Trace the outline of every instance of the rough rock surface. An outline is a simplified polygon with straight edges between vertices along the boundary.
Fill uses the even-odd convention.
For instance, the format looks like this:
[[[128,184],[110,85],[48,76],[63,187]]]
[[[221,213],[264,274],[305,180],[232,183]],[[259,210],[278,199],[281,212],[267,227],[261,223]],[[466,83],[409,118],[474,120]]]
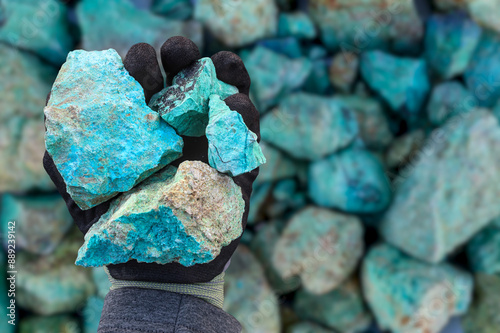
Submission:
[[[473,271],[489,274],[496,274],[500,276],[500,225],[496,225],[492,223],[487,227],[473,237],[467,246],[467,251],[469,262],[472,267]]]
[[[336,288],[352,273],[363,252],[363,227],[357,217],[340,214],[326,209],[309,206],[294,214],[283,231],[275,247],[273,257],[273,265],[280,274],[282,278],[287,279],[297,275],[301,277],[303,287],[313,294],[324,294]]]
[[[124,58],[132,45],[141,42],[150,43],[157,51],[167,39],[174,36],[184,36],[192,40],[201,49],[203,45],[203,35],[201,23],[191,21],[170,20],[153,14],[147,11],[138,10],[129,0],[82,0],[77,4],[76,11],[80,24],[83,48],[87,50],[100,50],[112,47]]]
[[[0,192],[6,191],[20,193],[35,189],[46,190],[54,190],[54,185],[44,170],[42,162],[44,151],[44,131],[43,116],[41,110],[45,104],[46,98],[56,74],[52,68],[47,66],[36,57],[28,53],[19,51],[0,43],[0,63],[5,65],[0,65],[0,76],[7,79],[0,80],[0,90],[2,94],[0,101],[0,171]]]
[[[500,129],[497,119],[487,110],[478,110],[467,114],[467,117],[448,122],[446,126],[432,133],[422,151],[421,157],[415,160],[409,168],[399,175],[394,199],[381,224],[380,231],[387,241],[419,259],[430,262],[438,262],[457,247],[465,242],[494,218],[500,215],[500,207],[497,203],[500,196],[500,189],[497,185],[500,181],[500,175],[498,171],[500,167]]]
[[[201,136],[205,135],[205,129],[208,123],[209,97],[213,94],[219,95],[223,100],[231,95],[238,93],[238,89],[217,79],[216,71],[213,63],[210,58],[202,58],[187,68],[178,73],[175,77],[172,85],[162,90],[151,99],[149,105],[153,110],[158,111],[162,118],[177,131],[178,135],[189,136]]]
[[[434,86],[427,107],[427,111],[428,117],[432,124],[439,126],[444,124],[449,119],[454,116],[461,115],[476,108],[478,104],[478,102],[472,93],[467,90],[460,81],[447,81]]]
[[[301,319],[313,321],[325,326],[333,329],[337,332],[349,333],[362,332],[369,327],[372,321],[372,317],[364,303],[358,280],[354,278],[348,280],[331,292],[319,296],[310,293],[303,289],[299,290],[295,296],[294,303],[294,310]]]
[[[342,92],[349,92],[351,88],[357,77],[359,69],[359,58],[356,54],[348,52],[338,52],[333,58],[331,64],[329,68],[329,78],[333,86],[338,89]]]
[[[432,15],[427,21],[427,26],[425,38],[425,56],[430,68],[436,72],[442,78],[447,79],[463,73],[467,66],[481,37],[481,29],[478,25],[468,18],[466,14],[462,12],[457,12],[444,15]]]
[[[288,13],[280,13],[278,21],[278,36],[283,37],[295,37],[299,39],[311,39],[315,38],[316,34],[316,30],[314,24],[307,14],[300,11]]]
[[[315,161],[311,165],[309,171],[308,193],[313,202],[321,206],[332,208],[336,208],[349,213],[376,213],[382,211],[389,205],[391,197],[391,187],[383,166],[373,154],[363,149],[349,147],[322,160]]]
[[[111,49],[106,51],[74,51],[69,54],[66,62],[62,67],[53,86],[50,99],[44,110],[47,130],[45,138],[47,151],[52,157],[67,186],[67,191],[80,208],[87,209],[106,201],[120,193],[128,190],[172,161],[181,156],[183,144],[182,140],[169,125],[162,121],[157,113],[148,108],[144,99],[144,92],[140,84],[126,71],[117,52]]]
[[[206,132],[209,147],[208,152],[208,156],[209,164],[220,172],[228,174],[233,177],[253,170],[266,162],[266,158],[264,156],[257,140],[257,135],[248,129],[240,113],[236,111],[230,110],[220,96],[211,94],[209,104],[209,120]]]
[[[78,320],[72,316],[67,314],[60,314],[62,315],[44,316],[30,316],[22,318],[19,324],[19,333],[46,333],[50,332],[65,333],[71,333],[80,332],[80,328]]]
[[[16,243],[17,249],[27,251],[36,254],[50,254],[58,245],[72,225],[73,221],[68,211],[66,204],[59,195],[52,195],[21,197],[4,194],[1,199],[0,224],[4,235],[7,235],[10,226],[9,221],[15,221],[16,239]],[[5,245],[7,241],[6,238],[3,240]]]
[[[379,244],[370,249],[362,264],[362,281],[364,295],[382,330],[390,330],[396,333],[438,333],[444,327],[451,316],[464,314],[467,310],[471,299],[473,281],[470,274],[448,264],[430,265],[411,258],[386,244]]]
[[[500,309],[500,275],[475,274],[475,291],[474,300],[469,310],[462,320],[462,327],[465,333],[497,333],[500,326],[500,321],[499,317]]]
[[[360,64],[362,76],[369,86],[380,95],[388,103],[392,110],[398,112],[404,117],[409,120],[415,120],[415,119],[425,100],[430,89],[430,85],[427,73],[427,66],[425,61],[420,59],[397,57],[381,51],[371,51],[362,54]]]
[[[353,112],[342,104],[338,99],[323,97],[302,93],[296,93],[283,99],[280,105],[261,119],[261,133],[262,139],[282,149],[294,157],[301,159],[313,160],[323,157],[349,145],[354,139],[358,133],[358,125]]]
[[[278,11],[274,1],[263,0],[222,2],[218,0],[200,0],[196,2],[194,15],[197,20],[203,23],[210,32],[219,40],[227,46],[234,47],[242,46],[263,38],[274,36],[277,30],[277,21]]]
[[[186,161],[180,164],[177,173],[171,165],[113,201],[108,212],[101,217],[99,221],[92,226],[85,236],[85,242],[79,252],[76,264],[84,266],[102,266],[108,264],[124,263],[132,259],[142,262],[154,262],[162,264],[173,262],[178,262],[185,266],[209,262],[219,254],[222,248],[241,235],[242,231],[241,219],[244,209],[244,202],[241,195],[241,190],[230,177],[221,174],[203,162],[195,161]]]
[[[231,259],[231,264],[226,272],[224,291],[225,296],[223,309],[237,319],[243,327],[243,332],[251,333],[280,333],[281,323],[278,302],[265,277],[262,267],[254,256],[246,246],[240,245],[236,250]]]

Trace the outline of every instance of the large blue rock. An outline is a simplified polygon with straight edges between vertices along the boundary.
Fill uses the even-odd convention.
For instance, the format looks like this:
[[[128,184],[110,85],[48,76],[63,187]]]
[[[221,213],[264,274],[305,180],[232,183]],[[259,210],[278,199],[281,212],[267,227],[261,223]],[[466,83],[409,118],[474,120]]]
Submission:
[[[161,120],[158,114],[146,106],[142,86],[126,71],[117,52],[111,49],[106,51],[74,51],[70,53],[53,86],[50,99],[44,111],[46,118],[46,147],[66,184],[68,192],[81,209],[88,209],[113,197],[121,192],[125,192],[172,161],[181,156],[183,141],[170,126]]]
[[[427,73],[427,66],[424,60],[398,57],[379,51],[372,51],[364,53],[361,57],[361,72],[362,76],[369,86],[381,96],[389,105],[393,111],[399,112],[402,116],[408,120],[415,120],[425,100],[430,89],[430,85]]]
[[[173,84],[154,95],[149,104],[151,108],[159,113],[164,120],[176,130],[179,135],[188,136],[201,136],[205,135],[205,129],[208,123],[209,97],[213,94],[219,95],[223,100],[228,97],[238,92],[238,89],[217,79],[215,67],[210,58],[202,58],[187,68],[179,72],[173,80]]]
[[[250,171],[265,163],[266,160],[257,141],[257,135],[248,129],[240,113],[230,110],[220,96],[216,95],[211,95],[209,105],[209,122],[206,131],[209,146],[208,155],[209,164],[220,172],[228,174],[233,177]]]

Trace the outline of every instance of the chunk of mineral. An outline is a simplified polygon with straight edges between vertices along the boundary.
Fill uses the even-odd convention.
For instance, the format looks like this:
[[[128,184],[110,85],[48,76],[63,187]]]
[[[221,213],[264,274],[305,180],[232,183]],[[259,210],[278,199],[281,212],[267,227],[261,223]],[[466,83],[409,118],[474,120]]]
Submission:
[[[351,88],[357,77],[359,69],[359,57],[355,53],[349,52],[338,52],[333,58],[331,64],[329,68],[329,78],[333,86],[338,89],[342,92],[349,92]]]
[[[259,145],[257,135],[248,129],[240,113],[229,109],[229,108],[219,95],[211,95],[209,103],[209,121],[206,130],[206,134],[208,141],[208,158],[209,164],[220,172],[225,173],[233,177],[240,175],[253,170],[266,162],[266,160]]]
[[[351,278],[334,290],[322,295],[314,295],[302,289],[297,292],[294,299],[294,310],[302,320],[310,320],[335,330],[336,332],[349,333],[362,332],[368,328],[372,321],[372,317],[369,311],[365,306],[359,283],[356,278]]]
[[[329,59],[311,59],[312,67],[310,74],[305,82],[302,87],[302,91],[307,92],[318,94],[330,94],[333,90],[330,82],[329,73]]]
[[[16,243],[17,249],[27,251],[36,254],[50,254],[61,241],[73,223],[64,200],[58,195],[51,195],[20,197],[4,194],[1,199],[0,224],[5,237],[3,241],[7,245],[7,236],[9,230],[16,229]]]
[[[147,11],[136,8],[130,0],[81,0],[76,7],[76,12],[79,20],[82,37],[82,47],[87,50],[100,50],[110,48],[116,49],[120,56],[124,57],[132,45],[141,42],[150,43],[158,51],[166,39],[175,36],[184,36],[190,39],[202,49],[203,35],[201,23],[192,21],[170,20],[153,14]]]
[[[331,208],[336,208],[349,213],[375,213],[383,211],[390,204],[391,194],[391,187],[383,166],[376,157],[366,150],[358,148],[350,147],[323,159],[313,162],[309,170],[309,197],[318,205]]]
[[[425,56],[430,68],[443,78],[448,79],[464,72],[469,62],[480,39],[481,33],[481,29],[474,21],[470,20],[466,14],[462,12],[456,12],[444,15],[432,15],[427,21],[427,26],[425,38]]]
[[[479,272],[489,274],[496,274],[500,275],[500,225],[496,225],[492,223],[473,237],[467,246],[467,253],[470,265],[471,265],[474,272]]]
[[[176,130],[179,135],[188,136],[201,136],[205,135],[205,130],[208,123],[209,103],[209,97],[213,94],[219,95],[223,100],[228,97],[238,92],[238,89],[217,79],[216,71],[213,63],[210,58],[203,58],[178,73],[173,80],[173,84],[154,95],[149,104],[151,108],[159,113],[164,120]]]
[[[354,140],[358,133],[358,124],[353,112],[337,99],[302,93],[295,93],[283,99],[278,108],[264,116],[261,122],[261,133],[262,139],[272,144],[288,153],[292,156],[299,159],[313,160],[323,157],[349,145]]]
[[[119,55],[113,49],[105,51],[96,51],[88,52],[80,50],[71,52],[66,62],[62,67],[52,89],[50,99],[44,110],[46,121],[46,147],[66,184],[67,191],[80,208],[89,209],[131,188],[169,163],[182,155],[183,141],[170,126],[161,120],[158,114],[146,106],[142,87],[125,69]]]
[[[472,18],[482,26],[490,30],[495,31],[496,34],[500,33],[500,22],[498,22],[498,4],[499,4],[497,0],[467,0],[465,2],[467,6],[468,11]]]
[[[362,76],[369,86],[380,95],[389,105],[394,111],[398,112],[406,119],[412,121],[417,117],[430,89],[430,85],[427,73],[427,66],[425,60],[419,59],[397,57],[381,51],[371,51],[363,54],[361,57],[360,67]]]
[[[8,192],[22,193],[36,189],[44,191],[54,190],[54,186],[43,167],[42,162],[44,151],[44,131],[43,116],[40,111],[45,102],[46,98],[56,74],[53,68],[45,64],[36,57],[26,52],[20,51],[0,43],[0,77],[5,78],[0,81],[0,89],[2,96],[0,103],[0,192]]]
[[[353,271],[363,252],[363,228],[359,219],[354,216],[345,215],[322,208],[310,206],[292,216],[275,245],[273,257],[273,265],[284,280],[297,275],[301,277],[303,288],[314,294],[324,294],[338,287]]]
[[[301,322],[293,325],[288,328],[287,333],[335,333],[335,331],[328,329],[322,327],[314,323],[308,322]]]
[[[298,12],[284,13],[280,13],[278,21],[278,36],[285,37],[289,36],[294,37],[301,39],[312,39],[316,37],[316,32],[314,24],[307,14],[305,12],[297,11]]]
[[[380,231],[387,241],[415,257],[425,261],[436,263],[440,261],[448,254],[472,237],[475,233],[484,227],[494,218],[500,215],[500,207],[497,203],[497,199],[500,195],[500,189],[496,184],[500,183],[500,128],[497,120],[489,110],[478,110],[466,114],[469,116],[449,122],[442,128],[433,132],[422,149],[422,158],[417,159],[395,179],[396,189],[393,201],[380,226]]]
[[[19,327],[19,333],[46,333],[50,332],[65,333],[71,333],[80,332],[80,328],[79,321],[74,317],[65,313],[60,315],[46,316],[30,316],[24,317],[20,320]]]
[[[427,111],[428,117],[432,124],[439,126],[444,124],[449,118],[456,116],[460,116],[474,109],[478,106],[478,102],[474,95],[470,92],[458,81],[447,81],[439,84],[433,87],[430,99],[427,106]]]
[[[435,265],[427,264],[406,256],[391,246],[384,244],[379,244],[370,249],[362,264],[362,281],[364,295],[382,330],[389,330],[395,333],[438,333],[446,324],[451,316],[464,314],[468,308],[471,299],[473,280],[470,274],[446,263]]]
[[[475,274],[475,285],[474,300],[469,310],[462,319],[462,326],[464,333],[497,333],[500,326],[500,321],[499,317],[500,309],[500,275]]]
[[[193,10],[193,6],[190,0],[154,0],[151,6],[152,11],[157,14],[173,19],[178,20],[183,20],[188,19],[191,17]]]
[[[245,245],[239,245],[231,259],[231,264],[226,272],[224,290],[224,310],[233,316],[240,322],[243,327],[243,332],[277,333],[281,332],[281,323],[278,302],[276,296],[270,287],[265,277],[263,268],[255,257]]]
[[[163,264],[176,261],[185,266],[210,262],[219,254],[222,248],[241,235],[242,231],[241,220],[245,205],[241,194],[241,190],[230,177],[219,173],[208,165],[199,161],[185,161],[178,166],[177,173],[174,167],[169,166],[111,202],[110,210],[100,218],[85,235],[85,242],[79,252],[76,264],[84,266],[98,266],[121,263],[134,259],[140,262],[153,262]]]
[[[66,58],[67,53],[73,48],[73,40],[69,33],[68,12],[66,5],[56,0],[47,0],[43,1],[33,0],[27,0],[9,1],[2,0],[0,3],[1,10],[0,16],[0,41],[22,49],[34,52],[48,61],[56,65],[62,64]]]
[[[254,42],[259,39],[276,35],[278,11],[274,1],[263,0],[245,1],[231,1],[231,2],[215,0],[200,0],[196,2],[194,15],[196,20],[202,22],[209,31],[219,40],[227,46],[234,47],[242,46]]]

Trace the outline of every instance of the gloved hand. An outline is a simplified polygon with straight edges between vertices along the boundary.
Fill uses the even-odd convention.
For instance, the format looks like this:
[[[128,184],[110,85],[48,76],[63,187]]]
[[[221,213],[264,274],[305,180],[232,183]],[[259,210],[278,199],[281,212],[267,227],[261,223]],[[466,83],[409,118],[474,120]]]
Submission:
[[[240,241],[240,237],[224,247],[218,257],[208,263],[185,267],[178,263],[171,263],[162,265],[153,263],[138,263],[135,259],[122,264],[107,265],[109,272],[114,279],[122,280],[188,284],[208,282],[223,272],[225,267]],[[211,56],[215,66],[218,79],[235,86],[239,89],[239,93],[228,97],[225,101],[229,108],[240,113],[248,128],[260,138],[259,114],[248,96],[250,84],[250,79],[247,71],[241,59],[235,53],[223,51]],[[164,88],[164,80],[157,59],[156,52],[150,44],[140,43],[131,47],[124,60],[124,66],[135,79],[140,83],[144,90],[147,104],[153,95]],[[66,185],[49,154],[45,152],[43,164],[47,172],[65,201],[72,216],[80,230],[85,234],[89,229],[109,208],[110,201],[101,204],[88,210],[81,210],[71,198],[66,190]],[[167,78],[167,84],[171,84],[173,77],[181,70],[201,57],[197,46],[189,39],[182,37],[172,37],[165,42],[161,48],[161,59]],[[198,160],[208,164],[208,139],[204,137],[183,137],[184,143],[183,156],[170,164],[176,166],[186,160]],[[258,168],[252,171],[233,178],[236,184],[240,186],[245,204],[245,210],[241,221],[243,230],[246,226],[252,185],[258,174]]]

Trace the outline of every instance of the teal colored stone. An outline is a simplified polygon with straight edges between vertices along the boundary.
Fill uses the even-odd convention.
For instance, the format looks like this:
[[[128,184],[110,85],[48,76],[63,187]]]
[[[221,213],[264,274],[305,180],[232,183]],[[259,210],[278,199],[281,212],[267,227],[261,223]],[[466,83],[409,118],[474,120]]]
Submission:
[[[403,168],[393,182],[395,191],[392,203],[379,225],[382,236],[390,243],[415,257],[424,261],[435,263],[439,262],[468,240],[500,214],[500,207],[497,199],[500,195],[500,175],[497,171],[500,167],[500,128],[497,120],[489,110],[479,109],[463,116],[453,118],[443,127],[431,133],[423,146],[407,168]]]
[[[153,12],[171,19],[180,20],[184,20],[190,18],[193,12],[193,8],[192,4],[190,0],[154,0],[151,8]]]
[[[364,259],[361,270],[362,282],[364,296],[377,320],[379,327],[383,330],[389,330],[394,333],[421,332],[439,333],[451,317],[465,314],[472,298],[473,280],[470,274],[449,264],[445,263],[434,265],[424,263],[403,254],[391,246],[383,244],[373,246]]]
[[[488,274],[496,274],[500,275],[500,226],[496,225],[492,223],[473,237],[467,245],[467,253],[470,265],[474,272],[478,272]]]
[[[217,79],[216,71],[213,63],[210,58],[202,58],[189,67],[178,73],[173,80],[173,84],[154,95],[149,104],[151,108],[159,113],[164,120],[176,130],[179,135],[188,136],[201,136],[205,135],[205,130],[208,123],[209,103],[209,97],[213,94],[219,95],[223,100],[232,95],[238,93],[238,89]]]
[[[306,58],[290,59],[286,57],[261,46],[257,46],[247,55],[241,55],[252,81],[251,92],[255,99],[259,110],[263,113],[276,104],[291,92],[301,86],[307,79],[312,69],[312,65],[310,60]]]
[[[109,291],[111,286],[111,282],[109,280],[108,276],[105,271],[103,267],[97,267],[92,269],[92,277],[97,289],[97,294],[100,298],[104,299]]]
[[[203,48],[203,35],[201,23],[192,21],[171,20],[154,14],[148,11],[136,8],[130,0],[83,0],[78,2],[76,8],[82,39],[82,48],[89,51],[113,48],[124,58],[132,45],[142,42],[151,44],[156,50],[160,50],[163,43],[169,38],[175,36],[183,36],[192,40],[199,48]]]
[[[361,57],[360,67],[362,76],[368,85],[384,99],[394,111],[399,113],[408,120],[413,121],[417,118],[430,89],[429,79],[427,73],[427,66],[425,61],[420,59],[397,57],[381,51],[371,51],[363,54]]]
[[[427,115],[432,124],[438,126],[443,125],[446,121],[452,117],[469,112],[478,106],[478,102],[474,95],[467,90],[460,81],[448,81],[434,86],[427,107]]]
[[[26,317],[23,317],[19,325],[19,332],[22,333],[55,333],[53,332],[62,333],[75,333],[81,331],[80,325],[76,317],[66,314],[60,314],[62,315],[44,316],[35,316],[31,315]],[[4,332],[9,332],[7,331],[1,331]]]
[[[314,323],[308,322],[301,322],[293,325],[289,327],[286,333],[335,333],[335,331],[328,329],[322,327]]]
[[[197,161],[184,161],[176,171],[171,165],[112,201],[110,208],[90,229],[85,236],[85,241],[79,251],[76,264],[87,267],[91,266],[95,267],[110,264],[124,263],[134,259],[140,262],[153,262],[161,264],[177,262],[185,266],[209,262],[219,255],[222,248],[241,235],[242,231],[241,220],[245,205],[241,194],[241,190],[230,177],[219,173],[205,163]]]
[[[102,311],[104,306],[104,299],[96,296],[92,296],[88,298],[84,308],[83,309],[83,333],[95,333],[98,329]]]
[[[6,247],[9,228],[12,226],[11,221],[15,222],[16,236],[16,245],[17,249],[27,251],[36,254],[50,254],[59,244],[67,232],[73,224],[73,220],[68,211],[66,204],[59,194],[38,196],[19,197],[8,194],[4,194],[1,199],[0,223],[3,234],[5,235],[2,240]]]
[[[305,289],[314,294],[321,295],[337,288],[354,270],[363,252],[364,247],[363,240],[363,228],[358,217],[341,214],[327,209],[309,206],[294,214],[288,222],[275,246],[272,259],[273,265],[283,279],[289,279],[295,276],[299,276]]]
[[[430,68],[442,78],[447,79],[462,74],[465,70],[479,41],[481,34],[481,29],[474,21],[470,20],[466,14],[462,12],[455,12],[444,15],[433,15],[428,18],[425,39],[425,57]]]
[[[285,151],[293,157],[300,159],[315,160],[323,157],[349,145],[356,137],[358,133],[358,125],[353,112],[342,104],[338,99],[303,93],[295,93],[283,99],[278,108],[274,109],[262,118],[260,126],[262,139]]]
[[[0,41],[16,47],[22,49],[34,52],[46,60],[56,65],[60,65],[65,61],[67,53],[73,48],[73,40],[69,33],[68,12],[67,7],[59,1],[55,0],[46,0],[42,1],[32,0],[18,0],[14,1],[6,0],[0,1],[0,11],[4,11],[0,15]]]
[[[279,14],[278,23],[278,36],[283,37],[295,37],[301,39],[314,39],[316,36],[316,30],[314,24],[307,14],[304,12],[296,11],[298,12],[285,13],[283,12]]]
[[[330,83],[329,74],[329,68],[328,63],[330,62],[326,59],[317,59],[312,62],[312,68],[310,73],[308,77],[303,86],[303,91],[318,94],[327,94],[333,90]]]
[[[489,275],[480,273],[475,275],[475,282],[474,299],[468,312],[463,317],[461,321],[464,333],[497,333],[500,326],[500,321],[499,317],[500,309],[500,286],[500,275]]]
[[[375,213],[383,211],[389,205],[391,198],[391,187],[383,166],[374,155],[364,149],[354,148],[348,148],[321,160],[316,161],[311,164],[309,171],[309,184],[308,193],[313,202],[321,206],[339,209],[346,212],[355,213]]]
[[[484,31],[480,41],[469,63],[469,65],[464,75],[464,79],[469,90],[475,95],[479,102],[479,105],[486,107],[492,107],[496,104],[500,97],[500,86],[497,79],[500,75],[500,36],[491,32]]]
[[[146,106],[142,86],[126,71],[117,52],[111,49],[106,51],[98,51],[88,52],[80,50],[71,52],[66,62],[61,69],[52,89],[50,99],[44,110],[46,121],[46,147],[66,184],[67,190],[77,205],[83,209],[88,209],[108,200],[121,192],[125,192],[169,163],[182,155],[183,141],[170,126],[161,120],[158,114]]]
[[[279,38],[269,39],[258,41],[256,45],[261,46],[280,54],[292,59],[296,59],[302,57],[303,53],[302,47],[299,40],[294,37],[287,37],[283,38]]]
[[[346,93],[350,91],[358,75],[359,69],[359,57],[355,53],[345,52],[338,52],[333,58],[329,68],[329,77],[330,81],[334,87],[342,92]]]
[[[258,184],[270,181],[273,181],[294,176],[298,173],[298,169],[297,162],[293,160],[282,152],[264,141],[260,141],[260,146],[263,154],[266,158],[266,163],[261,166],[259,170],[259,175],[256,181]]]
[[[325,294],[321,295],[314,295],[302,289],[296,293],[294,301],[294,309],[300,319],[313,321],[338,332],[362,332],[368,328],[372,321],[372,317],[364,302],[360,286],[356,278],[350,278],[336,289]]]
[[[209,104],[209,121],[206,130],[206,134],[208,141],[208,156],[209,164],[220,172],[225,173],[233,177],[246,173],[253,170],[266,162],[266,158],[264,156],[257,140],[257,135],[248,129],[240,113],[230,110],[220,96],[211,94]]]

